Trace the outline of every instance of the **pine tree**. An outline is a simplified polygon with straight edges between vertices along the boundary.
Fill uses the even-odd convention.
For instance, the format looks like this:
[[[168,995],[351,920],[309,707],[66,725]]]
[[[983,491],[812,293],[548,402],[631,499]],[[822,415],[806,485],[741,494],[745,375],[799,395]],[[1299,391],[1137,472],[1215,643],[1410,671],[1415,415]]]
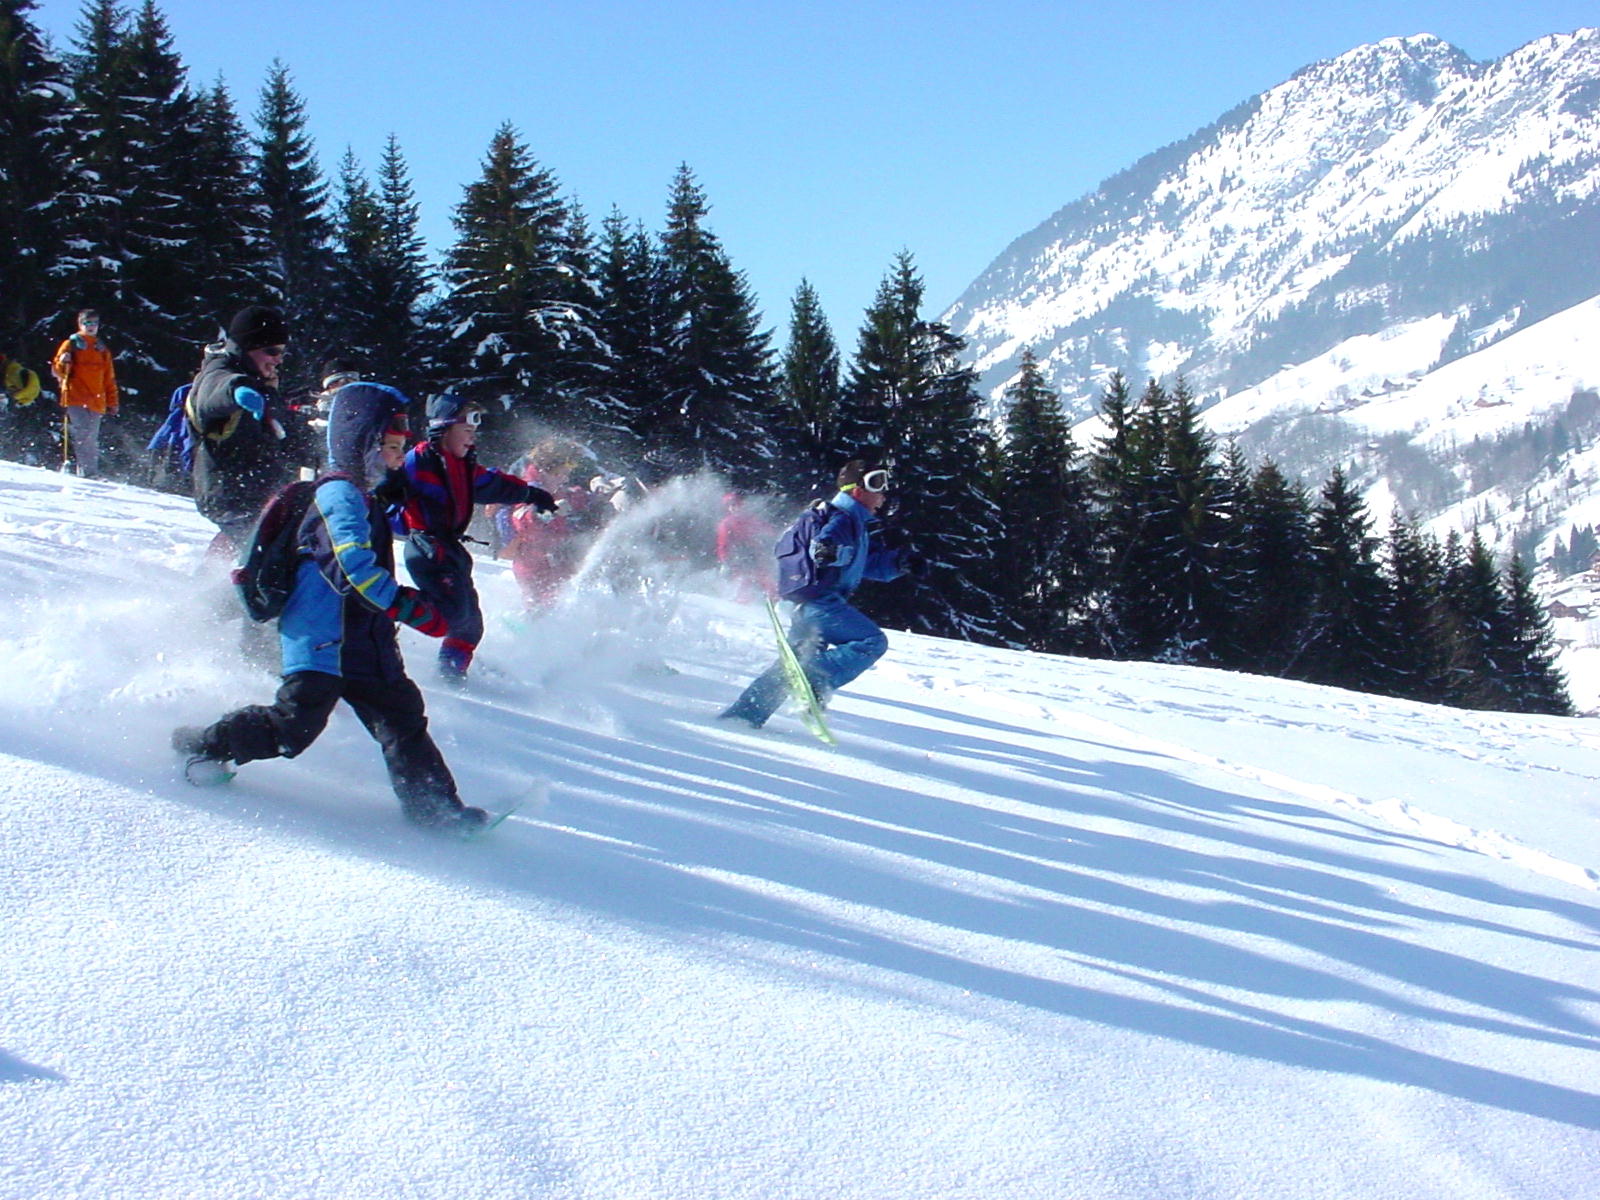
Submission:
[[[1549,617],[1543,609],[1533,585],[1531,572],[1522,557],[1514,557],[1504,576],[1505,615],[1503,656],[1499,664],[1505,690],[1514,712],[1572,715],[1573,707],[1567,693],[1565,678],[1556,663],[1557,653]]]
[[[221,79],[198,100],[199,149],[193,169],[185,170],[187,205],[192,225],[188,281],[192,298],[185,328],[194,343],[206,343],[225,330],[233,314],[249,304],[281,304],[283,299],[277,256],[272,246],[267,206],[256,175],[253,146]],[[171,364],[179,376],[189,364]]]
[[[76,210],[70,249],[62,254],[59,269],[67,308],[93,307],[101,312],[104,321],[119,332],[127,307],[122,302],[123,269],[130,255],[125,223],[131,211],[122,200],[135,189],[133,175],[136,159],[129,145],[138,134],[128,116],[128,95],[131,90],[128,16],[116,0],[96,0],[87,5],[75,30],[74,49],[69,60],[75,105],[70,129],[75,157],[82,168],[77,177],[78,189],[70,201]]]
[[[492,137],[479,180],[468,186],[453,218],[459,237],[446,256],[444,314],[451,325],[444,348],[445,362],[466,392],[549,422],[573,418],[573,393],[584,386],[601,349],[580,265],[574,263],[573,215],[553,174],[537,163],[511,124],[503,124]]]
[[[1126,380],[1114,374],[1100,400],[1108,432],[1097,443],[1089,466],[1098,512],[1096,527],[1099,608],[1095,615],[1096,636],[1102,651],[1115,658],[1152,658],[1171,642],[1176,627],[1160,548],[1172,532],[1171,509],[1162,505],[1168,396],[1157,380],[1150,380],[1136,404],[1130,404]]]
[[[834,459],[871,457],[891,465],[897,478],[891,534],[905,538],[931,565],[924,587],[884,589],[869,600],[869,610],[890,625],[973,640],[999,641],[1004,617],[990,582],[1001,536],[1000,516],[990,492],[993,435],[981,417],[974,372],[959,361],[963,343],[941,324],[922,320],[923,285],[909,253],[898,255],[866,316],[841,402]]]
[[[421,391],[429,370],[429,348],[422,321],[422,308],[429,277],[422,240],[417,230],[418,213],[405,164],[395,137],[389,136],[375,189],[350,150],[340,164],[335,213],[336,270],[334,294],[336,315],[330,332],[341,353],[365,360],[378,376],[413,396]]]
[[[1446,594],[1458,624],[1448,701],[1460,707],[1490,710],[1510,710],[1512,706],[1506,683],[1511,668],[1505,657],[1510,641],[1506,602],[1493,553],[1476,530],[1464,550],[1458,544],[1447,553]]]
[[[840,354],[817,294],[809,282],[803,280],[796,292],[792,304],[789,338],[782,365],[781,395],[801,433],[802,458],[796,479],[783,482],[802,495],[829,478],[834,425],[837,419],[841,393]]]
[[[1445,595],[1445,559],[1438,542],[1421,531],[1415,524],[1396,515],[1389,534],[1387,564],[1391,590],[1390,618],[1401,655],[1396,666],[1394,693],[1415,700],[1438,703],[1448,700],[1458,627]]]
[[[1071,631],[1083,624],[1087,602],[1091,547],[1084,478],[1069,426],[1061,410],[1058,395],[1046,385],[1035,356],[1025,348],[1018,378],[1006,391],[1005,435],[997,493],[1005,532],[998,564],[1003,605],[1019,644],[1031,650],[1060,652],[1076,648]]]
[[[304,99],[294,90],[289,69],[281,60],[274,60],[262,90],[257,114],[257,170],[266,207],[270,244],[277,254],[272,275],[280,282],[294,350],[289,369],[291,379],[308,384],[321,361],[334,346],[330,325],[333,258],[329,243],[334,229],[327,213],[328,190],[316,158],[314,145],[308,134]]]
[[[64,300],[55,277],[61,252],[77,226],[76,197],[84,185],[72,153],[71,106],[65,67],[48,54],[43,37],[28,15],[37,7],[33,0],[0,0],[0,246],[6,247],[5,287],[0,288],[0,348],[39,365],[54,347],[46,343],[45,328]]]
[[[656,447],[675,469],[702,465],[725,473],[739,489],[754,490],[798,471],[798,429],[779,403],[769,338],[760,328],[754,299],[745,277],[733,268],[719,241],[706,225],[710,205],[686,164],[674,178],[666,227],[661,238],[661,283],[664,308],[662,394],[650,425]]]
[[[1312,542],[1310,500],[1301,484],[1288,480],[1270,460],[1254,473],[1243,516],[1244,544],[1250,588],[1236,628],[1242,664],[1251,670],[1274,675],[1291,674],[1305,649],[1309,635],[1316,587],[1316,557]]]
[[[1389,601],[1386,585],[1374,555],[1375,542],[1366,505],[1341,468],[1336,468],[1324,487],[1313,517],[1313,542],[1316,554],[1317,594],[1310,641],[1299,672],[1313,681],[1363,691],[1383,693],[1394,690],[1393,647],[1387,620]]]
[[[1222,537],[1234,514],[1221,502],[1223,482],[1214,440],[1201,423],[1197,402],[1181,377],[1171,392],[1160,433],[1161,445],[1157,480],[1151,497],[1155,543],[1152,547],[1160,586],[1170,615],[1161,656],[1168,661],[1202,663],[1217,660],[1216,640],[1225,634],[1227,596],[1223,586],[1220,559]]]
[[[649,416],[662,392],[663,344],[666,319],[654,242],[641,224],[629,222],[615,207],[603,222],[596,268],[597,284],[596,334],[598,339],[597,380],[591,396],[589,423],[612,443],[612,449],[628,461],[637,461],[644,451],[649,430]]]
[[[1248,669],[1241,648],[1242,623],[1250,603],[1262,585],[1249,558],[1248,519],[1251,497],[1252,473],[1246,457],[1236,440],[1230,439],[1223,453],[1213,509],[1219,519],[1213,564],[1213,579],[1218,597],[1215,624],[1207,639],[1212,658],[1218,665],[1234,669]]]

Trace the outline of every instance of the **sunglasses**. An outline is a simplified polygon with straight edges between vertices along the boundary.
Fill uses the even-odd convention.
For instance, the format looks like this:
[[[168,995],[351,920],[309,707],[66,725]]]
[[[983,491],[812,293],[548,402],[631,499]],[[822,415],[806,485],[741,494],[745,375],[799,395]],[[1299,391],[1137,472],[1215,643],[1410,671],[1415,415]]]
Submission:
[[[274,347],[261,347],[257,348],[257,352],[271,358],[280,360],[286,355],[286,346],[278,346]]]
[[[889,472],[885,469],[876,469],[866,473],[863,477],[861,486],[870,492],[881,493],[888,491],[890,484]]]

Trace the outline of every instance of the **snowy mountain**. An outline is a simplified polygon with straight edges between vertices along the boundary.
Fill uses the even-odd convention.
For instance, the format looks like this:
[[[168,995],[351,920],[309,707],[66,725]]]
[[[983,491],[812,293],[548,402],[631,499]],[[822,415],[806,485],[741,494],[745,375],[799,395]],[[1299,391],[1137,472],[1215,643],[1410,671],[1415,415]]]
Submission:
[[[1600,28],[1540,39],[1494,63],[1478,64],[1434,36],[1391,39],[1309,67],[1181,142],[1150,155],[1011,244],[944,317],[968,344],[989,388],[1012,378],[1021,349],[1032,346],[1053,384],[1082,412],[1113,368],[1136,380],[1182,371],[1200,393],[1237,392],[1360,335],[1375,335],[1415,321],[1443,318],[1431,360],[1454,357],[1569,307],[1600,289]]]
[[[300,759],[248,765],[228,788],[189,788],[164,746],[168,729],[271,694],[273,679],[236,656],[237,628],[218,619],[219,582],[198,569],[210,529],[182,499],[0,463],[0,563],[10,617],[0,635],[0,908],[7,948],[0,960],[0,1198],[292,1196],[786,1198],[1252,1197],[1256,1200],[1564,1200],[1590,1194],[1600,1169],[1600,735],[1589,721],[1462,712],[1202,669],[1047,658],[893,633],[888,657],[835,700],[836,753],[782,714],[761,734],[723,728],[712,715],[770,655],[765,613],[733,602],[712,576],[679,577],[671,590],[587,589],[541,620],[524,622],[502,565],[481,561],[491,674],[465,693],[430,686],[431,643],[403,634],[440,742],[471,801],[541,796],[481,843],[439,843],[403,825],[370,740],[347,713]],[[647,565],[647,543],[609,548]]]
[[[1181,373],[1209,405],[1212,426],[1316,485],[1342,461],[1369,487],[1381,521],[1392,504],[1457,529],[1467,515],[1504,546],[1548,545],[1566,524],[1560,509],[1522,507],[1517,488],[1554,485],[1574,473],[1556,453],[1539,479],[1506,480],[1455,452],[1478,436],[1500,437],[1530,422],[1548,429],[1565,419],[1575,398],[1600,384],[1594,351],[1600,332],[1600,28],[1544,37],[1493,63],[1477,63],[1432,35],[1390,39],[1311,66],[1190,137],[1145,158],[1013,243],[946,313],[996,399],[1015,376],[1021,351],[1032,347],[1072,416],[1087,417],[1109,371],[1121,370],[1136,384]]]

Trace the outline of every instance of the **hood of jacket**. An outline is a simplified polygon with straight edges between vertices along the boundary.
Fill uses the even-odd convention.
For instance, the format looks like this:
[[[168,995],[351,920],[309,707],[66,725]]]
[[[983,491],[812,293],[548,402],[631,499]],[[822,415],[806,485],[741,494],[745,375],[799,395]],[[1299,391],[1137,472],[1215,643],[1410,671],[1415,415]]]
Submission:
[[[408,406],[407,398],[395,388],[377,383],[358,382],[345,385],[334,395],[329,412],[327,434],[330,466],[333,471],[351,476],[366,491],[384,481],[385,471],[379,452],[382,436],[396,414],[404,414]]]

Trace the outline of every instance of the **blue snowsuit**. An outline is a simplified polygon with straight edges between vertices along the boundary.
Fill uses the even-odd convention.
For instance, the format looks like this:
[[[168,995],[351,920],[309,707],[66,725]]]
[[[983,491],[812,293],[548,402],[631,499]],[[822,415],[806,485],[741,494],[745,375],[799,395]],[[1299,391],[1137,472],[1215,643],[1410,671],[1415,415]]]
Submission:
[[[344,476],[321,481],[300,528],[301,559],[294,588],[279,619],[284,679],[272,706],[248,706],[226,715],[200,734],[197,753],[238,764],[260,759],[298,756],[320,735],[340,699],[349,704],[381,748],[390,779],[407,817],[419,824],[437,826],[456,820],[463,810],[452,775],[428,732],[423,695],[406,673],[392,616],[401,590],[394,576],[393,538],[386,513],[369,489],[382,477],[375,450],[390,415],[404,409],[404,396],[382,385],[352,385],[341,390],[329,415],[330,462]]]
[[[832,693],[870,668],[887,649],[887,638],[872,620],[849,604],[849,598],[863,580],[889,581],[906,573],[898,552],[872,543],[872,513],[845,490],[830,501],[831,515],[813,536],[809,552],[818,566],[819,595],[799,600],[786,638],[795,650],[820,701],[825,704]],[[722,715],[760,727],[784,700],[787,689],[781,661],[756,678]]]

